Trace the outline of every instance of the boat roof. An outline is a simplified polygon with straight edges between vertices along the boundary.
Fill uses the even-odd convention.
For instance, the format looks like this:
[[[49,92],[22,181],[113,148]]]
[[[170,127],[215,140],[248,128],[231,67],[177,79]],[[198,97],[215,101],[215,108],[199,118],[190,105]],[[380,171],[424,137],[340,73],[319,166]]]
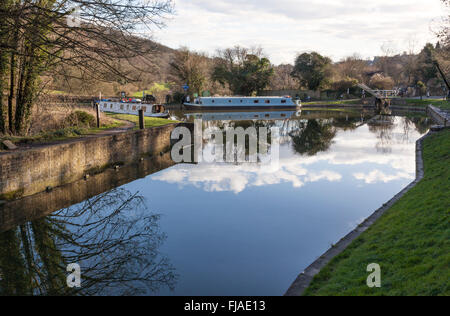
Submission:
[[[242,97],[235,96],[231,97],[201,97],[201,99],[273,99],[288,98],[292,98],[289,96],[267,96],[249,97]]]

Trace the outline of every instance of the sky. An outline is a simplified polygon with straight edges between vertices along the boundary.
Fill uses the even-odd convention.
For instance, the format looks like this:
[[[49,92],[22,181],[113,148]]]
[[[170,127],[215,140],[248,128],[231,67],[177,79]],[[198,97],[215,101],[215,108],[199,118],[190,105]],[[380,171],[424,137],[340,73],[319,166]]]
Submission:
[[[440,19],[447,14],[439,0],[223,0],[174,0],[176,13],[166,21],[166,27],[153,33],[154,40],[173,48],[186,46],[193,50],[205,52],[212,56],[217,49],[231,47],[238,45],[249,47],[254,46],[261,46],[274,64],[292,63],[300,52],[316,51],[337,61],[344,57],[357,53],[363,57],[368,58],[382,54],[381,46],[389,47],[394,51],[400,53],[414,48],[416,52],[427,43],[436,41],[432,31]]]

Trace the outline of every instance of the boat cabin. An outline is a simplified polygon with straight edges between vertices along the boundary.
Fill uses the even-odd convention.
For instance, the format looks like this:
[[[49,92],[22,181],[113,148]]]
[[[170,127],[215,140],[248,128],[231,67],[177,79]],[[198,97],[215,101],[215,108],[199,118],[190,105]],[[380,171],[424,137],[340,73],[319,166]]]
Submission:
[[[109,101],[101,101],[99,104],[101,112],[108,112],[121,114],[125,114],[138,115],[140,110],[142,109],[144,113],[144,116],[153,117],[167,117],[168,115],[164,106],[162,105],[147,104],[133,103],[117,102]]]

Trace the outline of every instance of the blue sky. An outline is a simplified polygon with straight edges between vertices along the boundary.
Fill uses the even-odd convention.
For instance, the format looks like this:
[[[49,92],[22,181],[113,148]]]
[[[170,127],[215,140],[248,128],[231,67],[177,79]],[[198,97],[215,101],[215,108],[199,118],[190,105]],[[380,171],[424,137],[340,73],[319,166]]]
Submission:
[[[315,50],[336,60],[357,53],[364,57],[371,57],[381,54],[381,46],[384,44],[397,52],[409,51],[412,46],[417,51],[428,41],[436,41],[431,31],[442,16],[447,14],[439,0],[297,0],[175,0],[176,15],[167,20],[167,27],[154,33],[154,39],[172,48],[186,46],[194,50],[206,52],[211,55],[219,48],[231,47],[237,44],[245,46],[262,46],[274,64],[291,63],[299,52]]]

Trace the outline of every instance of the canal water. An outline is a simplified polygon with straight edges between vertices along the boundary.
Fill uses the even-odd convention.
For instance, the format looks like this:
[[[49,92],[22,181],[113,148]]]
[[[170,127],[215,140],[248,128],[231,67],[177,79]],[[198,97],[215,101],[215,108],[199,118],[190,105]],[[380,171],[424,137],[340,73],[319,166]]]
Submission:
[[[221,163],[175,164],[168,154],[144,161],[149,167],[129,166],[118,172],[110,170],[85,181],[0,206],[0,294],[30,294],[107,295],[111,294],[248,296],[259,295],[283,295],[299,273],[415,178],[415,142],[429,130],[430,122],[426,117],[396,114],[382,118],[371,113],[336,111],[306,111],[284,115],[278,118],[262,115],[260,119],[234,116],[232,121],[216,114],[198,116],[177,112],[177,118],[188,121],[201,117],[204,125],[241,127],[268,125],[281,127],[278,165],[245,163]],[[67,288],[68,264],[77,264],[81,271],[81,288]]]

